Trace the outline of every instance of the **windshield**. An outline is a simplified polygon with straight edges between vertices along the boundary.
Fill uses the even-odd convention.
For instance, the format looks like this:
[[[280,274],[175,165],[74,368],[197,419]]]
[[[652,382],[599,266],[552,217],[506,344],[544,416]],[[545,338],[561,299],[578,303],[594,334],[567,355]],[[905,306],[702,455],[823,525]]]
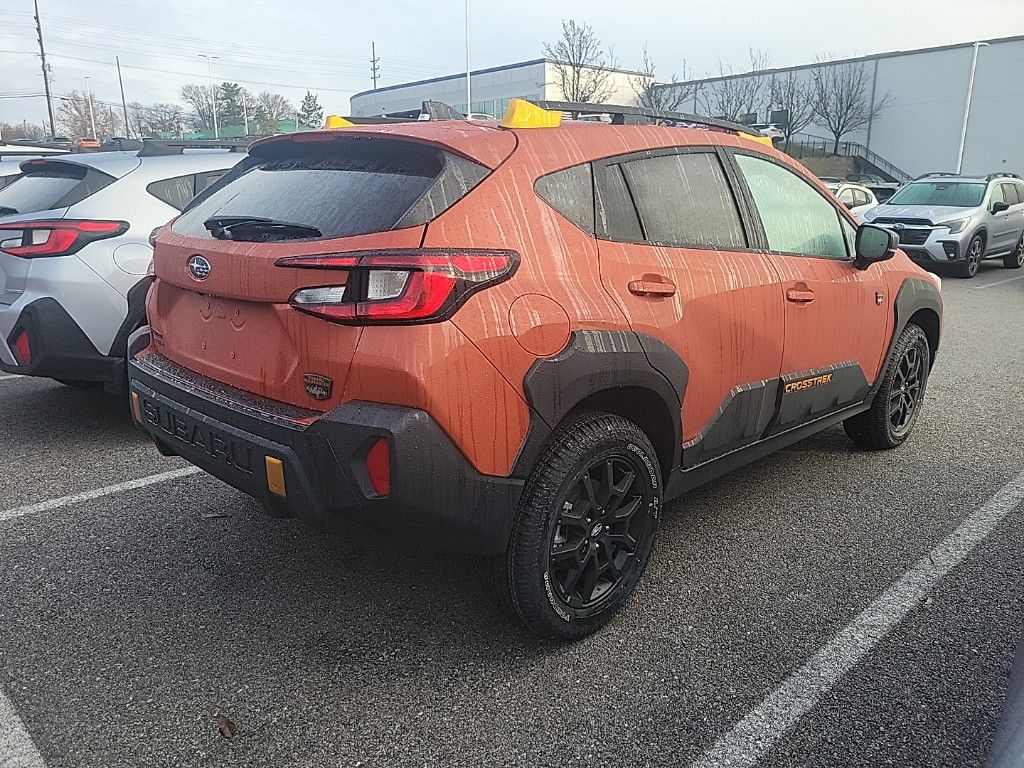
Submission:
[[[913,205],[972,208],[980,206],[984,197],[986,189],[986,183],[976,183],[929,181],[911,183],[898,192],[888,201],[888,205]]]

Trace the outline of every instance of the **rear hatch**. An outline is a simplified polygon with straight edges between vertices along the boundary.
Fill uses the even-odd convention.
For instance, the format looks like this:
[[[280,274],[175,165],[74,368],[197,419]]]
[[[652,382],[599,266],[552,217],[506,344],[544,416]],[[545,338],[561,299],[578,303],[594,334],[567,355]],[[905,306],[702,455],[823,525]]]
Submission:
[[[0,225],[26,221],[60,219],[66,216],[71,206],[83,200],[117,180],[115,176],[89,166],[65,161],[39,158],[23,162],[20,167],[23,175],[0,189]],[[0,304],[13,304],[24,291],[32,260],[0,252]],[[21,237],[21,232],[0,231],[0,243],[7,242],[15,235]]]
[[[486,152],[471,152],[480,141],[477,135],[464,154],[420,128],[410,127],[411,137],[394,131],[334,131],[275,138],[253,146],[247,159],[193,201],[180,217],[158,234],[155,252],[156,285],[149,300],[149,315],[157,348],[169,359],[200,374],[260,396],[305,407],[326,409],[339,401],[362,328],[357,322],[310,314],[307,306],[296,309],[302,295],[318,301],[342,297],[352,273],[343,267],[367,252],[403,253],[421,246],[427,223],[469,193],[514,146],[514,137],[492,129],[496,141],[507,149],[497,158],[491,145]],[[314,265],[293,263],[297,256],[330,256]],[[316,268],[323,261],[334,268]]]

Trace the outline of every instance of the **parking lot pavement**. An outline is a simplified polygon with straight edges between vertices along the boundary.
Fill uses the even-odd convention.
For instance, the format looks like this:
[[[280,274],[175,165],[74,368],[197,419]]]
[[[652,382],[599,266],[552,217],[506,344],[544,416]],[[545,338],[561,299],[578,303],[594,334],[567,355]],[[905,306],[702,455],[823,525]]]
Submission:
[[[922,421],[907,446],[885,454],[856,452],[837,427],[694,492],[669,507],[651,564],[633,601],[604,631],[575,645],[555,647],[523,637],[477,589],[476,563],[448,555],[361,546],[260,514],[253,502],[205,475],[191,475],[0,522],[0,685],[48,766],[395,765],[683,765],[699,759],[912,567],[1024,469],[1024,368],[1019,323],[1024,284],[1002,269],[986,268],[974,281],[945,280],[946,332]],[[999,719],[1007,677],[1024,618],[1024,510],[1006,510],[992,531],[846,673],[825,689],[791,731],[776,733],[758,766],[980,766]],[[133,433],[120,408],[94,393],[77,393],[44,382],[0,382],[0,510],[183,466],[158,455]],[[238,736],[226,740],[217,731],[218,713],[238,724]]]

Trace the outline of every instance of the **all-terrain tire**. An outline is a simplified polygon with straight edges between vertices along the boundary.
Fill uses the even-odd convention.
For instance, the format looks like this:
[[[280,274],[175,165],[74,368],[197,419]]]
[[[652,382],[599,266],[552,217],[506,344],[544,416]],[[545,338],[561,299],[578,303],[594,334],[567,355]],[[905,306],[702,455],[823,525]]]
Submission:
[[[1018,269],[1024,266],[1024,233],[1012,252],[1003,257],[1003,264],[1006,269]]]
[[[969,242],[965,256],[965,260],[955,264],[954,273],[957,277],[968,279],[975,277],[979,269],[981,260],[984,258],[984,239],[981,234],[976,234]]]
[[[531,631],[550,640],[568,641],[590,634],[610,620],[631,595],[649,559],[663,503],[663,484],[657,454],[646,434],[631,421],[606,413],[583,413],[557,428],[526,483],[508,550],[499,560],[494,587],[505,592],[500,598]]]
[[[883,374],[883,380],[870,409],[844,421],[844,429],[852,441],[859,447],[878,450],[895,448],[903,443],[910,435],[919,417],[924,398],[931,361],[929,346],[925,332],[916,324],[908,324],[896,342],[891,358]]]

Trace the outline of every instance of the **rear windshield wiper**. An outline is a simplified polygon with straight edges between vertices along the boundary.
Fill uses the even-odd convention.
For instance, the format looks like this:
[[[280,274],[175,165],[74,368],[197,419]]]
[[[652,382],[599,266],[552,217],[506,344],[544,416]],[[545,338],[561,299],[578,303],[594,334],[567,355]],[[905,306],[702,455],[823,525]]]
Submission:
[[[19,212],[18,210],[12,207],[8,206],[0,206],[0,215],[5,215],[18,214]]]
[[[263,240],[313,238],[322,236],[321,230],[313,226],[253,216],[227,216],[210,218],[204,222],[204,226],[217,239]]]

